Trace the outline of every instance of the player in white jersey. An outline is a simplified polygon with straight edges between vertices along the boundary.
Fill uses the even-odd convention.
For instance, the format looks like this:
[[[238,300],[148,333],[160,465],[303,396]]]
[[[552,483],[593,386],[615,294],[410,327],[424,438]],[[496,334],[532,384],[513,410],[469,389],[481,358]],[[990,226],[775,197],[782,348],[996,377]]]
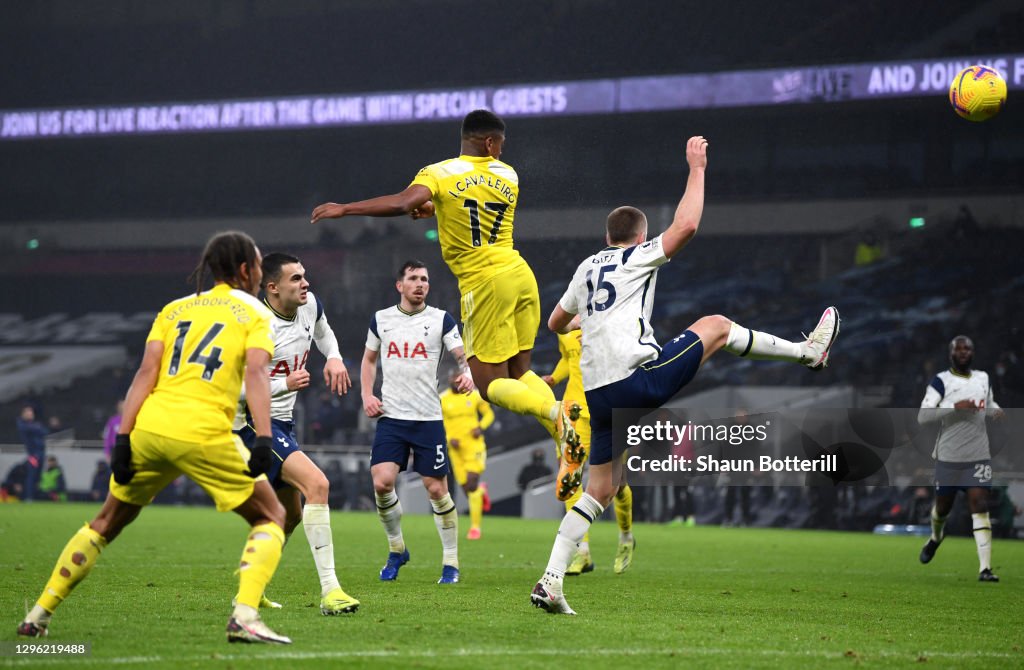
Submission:
[[[701,364],[720,349],[752,358],[798,362],[814,370],[827,366],[830,349],[839,329],[839,315],[833,306],[824,311],[818,324],[804,342],[793,342],[743,327],[720,315],[702,317],[662,348],[655,339],[650,321],[658,268],[680,251],[697,232],[703,208],[707,141],[699,136],[690,138],[685,146],[689,172],[685,191],[668,230],[647,242],[647,219],[641,211],[632,207],[619,207],[607,219],[606,248],[583,261],[549,319],[549,328],[557,333],[582,328],[581,369],[592,429],[589,476],[586,491],[562,520],[545,573],[531,592],[531,603],[552,613],[575,614],[563,596],[563,580],[566,568],[592,522],[600,516],[624,481],[621,454],[612,448],[612,412],[614,408],[658,408],[692,379]]]
[[[942,422],[933,455],[936,461],[936,496],[931,515],[932,535],[921,551],[919,559],[922,563],[930,563],[943,539],[943,529],[958,491],[965,490],[972,517],[973,531],[980,565],[979,582],[998,582],[999,578],[991,571],[991,526],[988,507],[988,497],[992,482],[991,458],[985,420],[989,417],[1001,419],[1004,414],[995,401],[987,373],[971,368],[975,348],[969,337],[961,335],[954,338],[949,345],[950,369],[937,374],[926,390],[918,417],[920,424]]]
[[[275,350],[268,367],[270,379],[272,436],[275,459],[267,475],[286,511],[284,531],[288,538],[301,521],[315,562],[321,585],[320,611],[324,616],[355,612],[360,603],[341,588],[336,574],[328,504],[329,482],[321,470],[299,447],[294,428],[293,411],[298,391],[310,385],[310,374],[305,367],[312,342],[327,359],[323,372],[325,383],[331,391],[340,395],[350,390],[351,382],[339,351],[338,342],[329,324],[321,303],[310,291],[304,268],[297,257],[282,253],[270,253],[262,259],[264,302],[273,314],[271,327]],[[247,423],[247,411],[243,399],[235,419],[235,431],[248,446],[255,439],[255,432]],[[281,607],[263,595],[260,606]]]
[[[429,276],[424,263],[408,260],[398,272],[396,286],[401,299],[397,305],[376,312],[370,325],[361,370],[361,392],[365,415],[379,418],[371,454],[371,469],[378,513],[388,538],[389,556],[379,575],[382,581],[396,580],[400,567],[410,560],[401,529],[402,506],[395,491],[395,481],[399,471],[406,470],[411,452],[413,458],[413,469],[420,474],[432,507],[443,550],[441,584],[457,583],[459,579],[457,511],[447,487],[449,460],[438,389],[438,368],[444,348],[453,355],[461,372],[457,387],[460,392],[470,393],[473,387],[457,324],[448,312],[425,305],[429,287]],[[383,376],[381,399],[373,395],[379,359]]]

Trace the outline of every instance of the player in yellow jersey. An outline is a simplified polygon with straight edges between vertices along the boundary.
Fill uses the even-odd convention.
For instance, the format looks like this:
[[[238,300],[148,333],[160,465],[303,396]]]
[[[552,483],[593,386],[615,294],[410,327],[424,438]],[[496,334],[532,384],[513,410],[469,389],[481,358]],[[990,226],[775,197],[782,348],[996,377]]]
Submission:
[[[543,376],[544,381],[553,386],[567,380],[564,401],[573,401],[581,406],[581,415],[574,427],[580,438],[580,449],[585,461],[589,452],[591,434],[589,410],[586,403],[580,366],[580,359],[582,352],[582,331],[577,329],[565,334],[557,333],[559,349],[561,356],[552,374]],[[616,492],[614,499],[616,519],[620,530],[618,548],[613,565],[615,573],[620,574],[626,571],[631,565],[636,542],[632,534],[632,492],[628,484],[623,482]],[[565,503],[566,512],[570,511],[582,495],[581,485],[583,465],[567,462],[559,454],[560,466],[556,481],[556,497]],[[594,567],[589,548],[589,529],[579,544],[576,554],[564,573],[569,577],[592,571]]]
[[[440,394],[443,422],[448,441],[450,461],[455,478],[466,494],[469,505],[471,525],[466,538],[472,540],[480,539],[482,514],[485,506],[486,486],[479,481],[486,466],[486,446],[483,433],[494,421],[494,412],[476,389],[467,394],[459,391],[462,376],[456,369],[449,374],[449,388]]]
[[[98,515],[75,534],[64,548],[40,597],[17,630],[20,636],[46,636],[53,611],[90,572],[101,553],[162,489],[183,473],[205,489],[220,511],[233,510],[251,525],[238,571],[240,586],[227,628],[228,641],[290,643],[290,639],[274,632],[261,621],[257,608],[265,588],[277,568],[283,544],[284,509],[264,475],[272,461],[268,364],[273,350],[269,311],[255,297],[262,276],[260,252],[248,234],[226,231],[211,238],[192,277],[198,293],[168,303],[157,316],[147,338],[144,357],[125,398],[123,416],[112,455],[110,492]],[[230,430],[243,380],[257,438],[250,452]],[[215,281],[212,290],[200,292],[207,268]]]
[[[311,222],[348,216],[388,217],[409,214],[415,219],[437,216],[442,256],[459,282],[465,351],[475,384],[484,400],[512,411],[537,417],[559,445],[569,444],[564,457],[580,462],[573,423],[578,417],[578,406],[557,401],[548,385],[530,369],[531,355],[540,321],[540,302],[536,280],[530,267],[513,247],[513,222],[519,199],[519,178],[514,168],[499,159],[505,142],[505,124],[498,116],[487,110],[474,110],[463,119],[460,156],[424,167],[403,192],[345,204],[325,203],[312,210]]]

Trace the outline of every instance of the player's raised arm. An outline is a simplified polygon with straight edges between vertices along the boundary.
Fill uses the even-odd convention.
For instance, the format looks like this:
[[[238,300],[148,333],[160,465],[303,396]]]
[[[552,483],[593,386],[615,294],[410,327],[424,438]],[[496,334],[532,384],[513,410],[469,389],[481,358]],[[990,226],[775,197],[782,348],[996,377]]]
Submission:
[[[316,223],[322,219],[329,218],[340,218],[353,215],[360,216],[389,217],[409,214],[420,209],[431,199],[431,191],[426,187],[419,184],[413,184],[400,193],[382,196],[355,202],[341,204],[330,202],[319,205],[313,211],[311,217],[311,223]]]
[[[671,225],[662,235],[662,248],[666,257],[670,258],[684,247],[695,235],[699,226],[704,204],[705,176],[708,141],[703,136],[694,136],[689,139],[686,146],[686,158],[690,169],[685,192],[678,205]]]

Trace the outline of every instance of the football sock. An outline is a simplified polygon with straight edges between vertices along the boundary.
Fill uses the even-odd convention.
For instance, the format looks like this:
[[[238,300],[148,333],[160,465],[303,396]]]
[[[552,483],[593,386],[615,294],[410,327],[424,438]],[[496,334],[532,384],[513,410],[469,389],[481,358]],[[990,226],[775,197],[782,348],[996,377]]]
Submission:
[[[976,543],[980,566],[979,571],[987,569],[991,569],[991,544],[992,536],[989,512],[972,514],[973,528],[973,533]]]
[[[620,531],[620,543],[628,543],[632,541],[631,529],[632,527],[632,504],[633,498],[631,489],[628,485],[624,485],[617,492],[614,497],[614,506],[617,523]]]
[[[328,504],[306,504],[303,508],[303,526],[314,560],[320,580],[322,596],[334,589],[340,588],[335,569],[333,546]]]
[[[937,543],[941,542],[943,538],[943,529],[948,515],[946,516],[938,516],[936,508],[933,506],[931,513],[931,539]]]
[[[549,388],[550,398],[538,393],[523,381],[506,378],[500,378],[492,381],[487,388],[488,399],[494,404],[519,414],[530,415],[538,419],[549,433],[554,435],[554,421],[559,408]]]
[[[801,362],[802,356],[801,345],[769,334],[745,328],[736,323],[732,323],[730,329],[724,349],[738,356],[761,360],[781,360],[795,362]]]
[[[589,530],[584,536],[582,540],[578,543],[577,552],[580,554],[589,554],[589,542],[588,538],[589,536]]]
[[[585,492],[576,505],[564,517],[560,525],[542,581],[555,595],[560,594],[566,568],[572,559],[580,541],[587,532],[590,526],[603,512],[603,508],[598,501]]]
[[[107,542],[104,538],[86,523],[66,544],[40,597],[37,602],[38,607],[51,614],[79,583],[87,576]],[[34,608],[33,613],[37,613]]]
[[[468,504],[469,508],[471,528],[480,528],[482,519],[483,509],[483,490],[479,487],[473,491],[467,494]]]
[[[405,544],[401,529],[402,507],[396,492],[392,490],[384,494],[375,494],[377,511],[379,517],[386,531],[390,552],[400,553],[405,551]]]
[[[279,563],[285,538],[283,531],[276,523],[269,522],[253,526],[250,531],[242,556],[239,569],[239,589],[236,599],[236,604],[257,609],[261,598]]]
[[[544,416],[537,416],[539,421],[552,437],[555,437],[556,427],[555,417],[560,409],[556,404],[554,417],[551,416],[550,406],[557,402],[556,398],[552,389],[541,377],[531,370],[530,370],[518,379],[523,383],[528,386],[531,391],[543,397],[549,408],[548,413]]]
[[[458,524],[457,511],[450,494],[446,493],[441,499],[430,501],[433,509],[434,520],[441,540],[443,551],[443,564],[459,568],[458,553]]]
[[[583,486],[577,488],[573,495],[565,501],[565,509],[568,514],[572,509],[580,499],[583,494]],[[581,546],[580,550],[583,551],[582,545],[587,544],[588,546],[587,550],[589,550],[589,527],[581,541]]]

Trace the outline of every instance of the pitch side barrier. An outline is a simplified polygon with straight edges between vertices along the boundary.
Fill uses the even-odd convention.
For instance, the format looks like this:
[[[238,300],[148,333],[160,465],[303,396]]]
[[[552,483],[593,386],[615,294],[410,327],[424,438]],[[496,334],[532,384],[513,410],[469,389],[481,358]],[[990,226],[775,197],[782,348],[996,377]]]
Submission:
[[[486,108],[506,117],[546,117],[824,103],[936,96],[945,97],[955,74],[968,65],[983,64],[1000,72],[1010,90],[1024,88],[1024,52],[959,57],[686,74],[518,84],[494,87],[314,94],[284,97],[120,104],[101,106],[0,110],[0,141],[102,136],[256,131],[431,122],[459,119],[473,109]]]
[[[833,486],[855,484],[874,486],[935,486],[934,446],[943,420],[922,423],[919,419],[947,414],[945,421],[957,420],[970,421],[978,414],[962,410],[921,410],[917,408],[881,409],[809,409],[749,412],[741,409],[615,409],[613,415],[613,450],[623,461],[631,487],[671,484],[713,486]],[[966,485],[1004,485],[1024,478],[1024,450],[1014,447],[1014,438],[1024,433],[1024,409],[984,410],[991,457],[987,462],[973,461],[961,465]]]

